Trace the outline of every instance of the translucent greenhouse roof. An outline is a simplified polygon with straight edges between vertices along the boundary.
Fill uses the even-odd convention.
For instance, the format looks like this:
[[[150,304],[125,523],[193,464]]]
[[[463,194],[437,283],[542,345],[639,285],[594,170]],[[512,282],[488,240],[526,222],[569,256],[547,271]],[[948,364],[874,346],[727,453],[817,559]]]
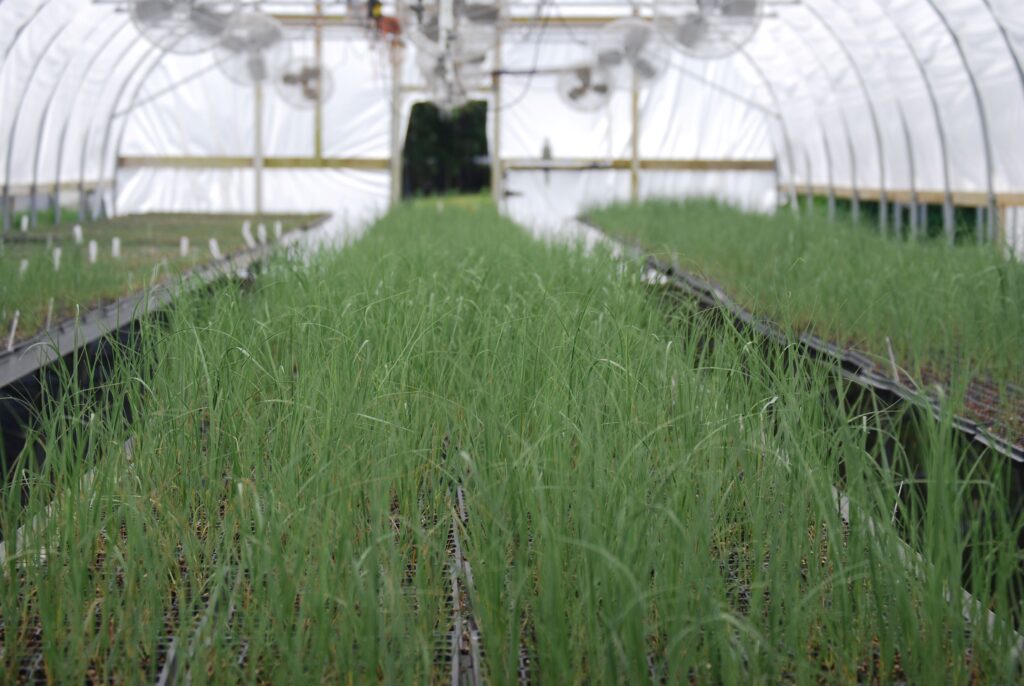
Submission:
[[[702,61],[675,51],[666,77],[641,91],[636,104],[637,140],[632,139],[629,92],[617,93],[605,111],[587,114],[567,110],[543,71],[583,60],[604,19],[652,14],[651,3],[506,1],[499,55],[489,58],[504,82],[477,95],[499,105],[492,108],[491,147],[503,161],[537,158],[546,139],[558,158],[612,160],[639,155],[645,177],[641,193],[723,192],[750,206],[769,208],[807,191],[891,203],[923,203],[986,207],[994,213],[1024,204],[1024,4],[1016,0],[766,0],[767,15],[752,40],[730,57]],[[268,160],[267,203],[277,209],[344,209],[356,216],[377,214],[387,204],[392,168],[388,162],[413,102],[424,99],[412,49],[404,51],[405,68],[395,73],[384,41],[335,3],[283,2],[258,6],[283,20],[298,56],[319,50],[337,80],[336,95],[317,112],[291,109],[273,96],[231,83],[219,73],[212,53],[187,56],[164,53],[138,33],[123,2],[76,0],[1,0],[0,5],[0,151],[5,197],[80,195],[100,197],[112,211],[159,209],[233,209],[251,202],[256,120]],[[681,177],[671,160],[748,160],[749,165],[724,165],[714,180]],[[601,182],[616,194],[628,193],[628,184],[612,163]],[[527,163],[518,165],[521,188],[537,186]],[[594,196],[574,180],[560,194]],[[393,88],[393,73],[401,75],[401,88]],[[392,110],[393,93],[399,92],[400,106]]]

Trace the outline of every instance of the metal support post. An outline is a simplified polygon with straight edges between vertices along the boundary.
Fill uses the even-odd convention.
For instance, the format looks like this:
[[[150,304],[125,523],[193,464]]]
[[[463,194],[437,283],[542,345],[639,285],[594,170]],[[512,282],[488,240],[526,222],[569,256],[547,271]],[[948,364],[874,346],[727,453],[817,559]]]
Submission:
[[[498,5],[498,19],[495,29],[494,58],[494,70],[492,76],[492,124],[493,128],[490,155],[490,181],[493,201],[500,210],[504,198],[503,175],[501,156],[502,128],[502,80],[501,76],[502,62],[502,32],[504,16],[504,3],[499,0]]]
[[[253,164],[255,188],[254,211],[257,216],[261,216],[263,212],[263,170],[264,166],[263,135],[263,93],[262,84],[256,83],[254,87],[254,153]]]
[[[324,68],[323,63],[322,36],[323,28],[323,11],[321,1],[317,0],[315,4],[314,49],[314,58],[316,67],[319,71],[322,84]],[[314,114],[314,157],[318,160],[323,158],[323,139],[322,135],[323,125],[323,114],[322,89],[317,87]]]
[[[639,182],[639,99],[638,80],[635,70],[631,70],[631,155],[630,178],[630,198],[632,203],[638,203],[640,195]]]
[[[403,45],[397,37],[391,39],[390,52],[392,72],[391,104],[390,157],[389,165],[391,178],[390,200],[392,207],[400,203],[402,192],[402,150],[401,139],[402,85],[401,73],[402,69]]]

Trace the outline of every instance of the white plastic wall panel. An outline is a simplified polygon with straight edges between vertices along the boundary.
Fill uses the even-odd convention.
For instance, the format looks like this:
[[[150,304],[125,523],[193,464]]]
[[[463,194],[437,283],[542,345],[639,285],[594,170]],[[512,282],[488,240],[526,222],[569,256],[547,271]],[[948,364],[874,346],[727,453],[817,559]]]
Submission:
[[[368,40],[365,32],[348,30],[343,34],[329,34],[332,40],[324,43],[324,60],[332,69],[336,84],[334,97],[324,106],[324,151],[327,156],[348,157],[386,158],[390,156],[391,134],[391,65],[390,50],[384,42]],[[405,134],[407,114],[400,129]]]
[[[16,184],[30,184],[34,179],[34,173],[37,169],[37,152],[51,106],[68,72],[72,70],[76,61],[88,62],[77,58],[97,50],[97,45],[89,40],[93,36],[105,37],[108,32],[104,31],[103,22],[110,23],[111,16],[108,8],[89,7],[80,11],[69,13],[70,20],[60,29],[58,40],[51,43],[46,51],[41,53],[29,87],[21,101],[14,104],[13,116],[17,123],[13,130],[13,162],[11,181]]]
[[[91,36],[95,39],[81,42],[50,97],[45,117],[39,121],[38,167],[35,171],[36,182],[43,188],[57,179],[57,168],[61,156],[60,151],[67,139],[74,118],[82,116],[77,104],[83,98],[88,98],[98,82],[105,82],[110,75],[99,71],[102,67],[104,54],[126,49],[137,36],[126,17],[104,13],[101,17],[101,24]]]
[[[22,113],[31,108],[33,102],[37,100],[37,84],[42,83],[42,90],[46,90],[46,84],[54,79],[53,64],[47,59],[48,55],[60,52],[63,47],[62,38],[80,8],[75,0],[56,0],[43,4],[38,13],[30,15],[32,19],[17,30],[16,40],[10,44],[4,61],[0,68],[0,122],[0,161],[3,169],[5,183],[14,183],[15,174],[27,170],[29,176],[31,161],[17,156],[17,146],[15,142],[24,120]]]
[[[1019,63],[1024,57],[1024,13],[1019,0],[988,0],[989,7],[993,12],[996,19],[1006,31]]]
[[[119,206],[130,208],[131,212],[180,211],[249,213],[254,206],[255,173],[250,169],[214,170],[144,169],[124,170],[119,176]],[[332,170],[273,170],[264,170],[264,187],[274,191],[265,193],[264,208],[266,212],[330,212],[351,226],[366,225],[387,210],[390,179],[388,172],[344,169]]]
[[[770,130],[774,123],[774,106],[766,96],[764,88],[750,82],[740,63],[732,60],[708,61],[688,59],[673,51],[672,64],[660,81],[642,91],[640,127],[640,157],[644,159],[722,159],[731,160],[772,159],[776,157],[776,146]],[[630,125],[628,118],[621,124],[628,134]],[[715,84],[716,88],[707,87],[708,82]]]
[[[1014,189],[1013,179],[1024,180],[1024,157],[1021,146],[995,145],[998,140],[1007,140],[1006,136],[1016,134],[1020,142],[1024,144],[1024,87],[1020,73],[1011,58],[1012,53],[1001,35],[993,14],[985,8],[980,11],[977,0],[934,0],[956,32],[967,62],[978,84],[988,126],[992,146],[994,181],[996,192]],[[1024,11],[1020,3],[1017,13]]]
[[[506,199],[503,209],[510,218],[531,230],[536,236],[557,235],[580,214],[589,208],[612,203],[629,201],[630,191],[630,175],[628,171],[615,170],[561,171],[523,171],[509,171],[506,178],[505,188],[511,195]]]
[[[147,42],[138,37],[133,28],[126,32],[119,33],[109,46],[105,47],[79,86],[79,90],[70,96],[67,119],[56,136],[54,147],[57,156],[53,176],[54,181],[80,181],[83,165],[83,150],[89,138],[102,136],[104,127],[108,121],[114,95],[143,58],[154,53]]]

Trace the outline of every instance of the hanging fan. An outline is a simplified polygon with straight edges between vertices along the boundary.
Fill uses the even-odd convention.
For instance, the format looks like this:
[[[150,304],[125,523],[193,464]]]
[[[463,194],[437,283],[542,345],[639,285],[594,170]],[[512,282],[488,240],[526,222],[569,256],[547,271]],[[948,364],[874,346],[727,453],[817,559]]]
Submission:
[[[498,5],[480,2],[473,2],[469,0],[455,0],[455,13],[457,17],[461,17],[474,24],[492,27],[496,25],[500,17],[500,10]]]
[[[221,38],[218,48],[218,64],[222,72],[232,81],[240,85],[251,85],[264,82],[276,77],[283,69],[290,56],[290,43],[286,40],[284,28],[277,20],[260,12],[244,12],[236,15],[229,24]]]
[[[557,91],[563,102],[571,108],[583,112],[593,112],[606,107],[610,100],[613,86],[611,75],[607,69],[598,65],[585,64],[559,73],[556,85]]]
[[[284,101],[295,108],[302,109],[312,108],[318,103],[322,104],[329,101],[334,91],[334,81],[332,73],[309,58],[297,58],[287,63],[274,80],[276,90]]]
[[[658,79],[664,72],[670,59],[668,45],[659,35],[650,22],[637,18],[626,18],[611,22],[603,27],[597,37],[595,48],[598,65],[608,70],[616,83],[629,84],[634,76],[640,82],[648,82]]]
[[[656,21],[664,30],[667,36],[687,54],[700,59],[715,59],[728,56],[736,52],[751,39],[756,32],[764,15],[762,0],[659,0],[654,7]]]
[[[154,45],[164,51],[177,54],[197,54],[213,48],[238,10],[238,0],[131,0],[129,9],[132,22],[143,36]]]

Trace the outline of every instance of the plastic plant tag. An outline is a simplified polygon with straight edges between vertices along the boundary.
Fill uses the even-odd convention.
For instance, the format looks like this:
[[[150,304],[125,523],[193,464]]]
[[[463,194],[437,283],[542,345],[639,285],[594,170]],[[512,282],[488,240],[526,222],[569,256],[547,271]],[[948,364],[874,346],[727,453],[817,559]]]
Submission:
[[[242,226],[242,234],[248,248],[252,249],[256,247],[256,242],[251,231],[250,224],[247,220]]]
[[[49,298],[47,313],[45,324],[45,329],[50,329],[52,324],[53,315],[54,307],[54,297]]]
[[[12,351],[14,346],[15,337],[20,316],[20,310],[15,310],[6,348],[8,352]]]
[[[62,247],[55,247],[52,254],[54,271],[59,271],[61,266],[62,251]]]
[[[88,260],[90,264],[96,264],[98,257],[98,243],[94,240],[90,240],[88,243]]]
[[[26,215],[22,215],[20,222],[20,229],[23,233],[28,231],[29,225],[29,217]]]
[[[183,259],[188,256],[190,249],[190,239],[186,236],[181,236],[179,243],[179,249],[180,255]]]
[[[212,256],[214,260],[222,260],[223,256],[220,250],[218,242],[214,237],[209,240],[209,249]]]
[[[282,238],[283,232],[283,226],[281,220],[276,220],[273,225],[274,239],[279,242]]]
[[[83,230],[81,225],[77,224],[72,227],[72,232],[74,240],[76,245],[82,245],[84,240],[84,235]]]
[[[259,223],[257,226],[257,237],[260,244],[266,245],[268,237],[267,230],[265,224]]]
[[[27,271],[29,267],[29,259],[21,259],[19,266],[19,277],[24,275]]]
[[[121,239],[118,237],[113,237],[111,243],[111,251],[112,257],[116,259],[121,257]]]

